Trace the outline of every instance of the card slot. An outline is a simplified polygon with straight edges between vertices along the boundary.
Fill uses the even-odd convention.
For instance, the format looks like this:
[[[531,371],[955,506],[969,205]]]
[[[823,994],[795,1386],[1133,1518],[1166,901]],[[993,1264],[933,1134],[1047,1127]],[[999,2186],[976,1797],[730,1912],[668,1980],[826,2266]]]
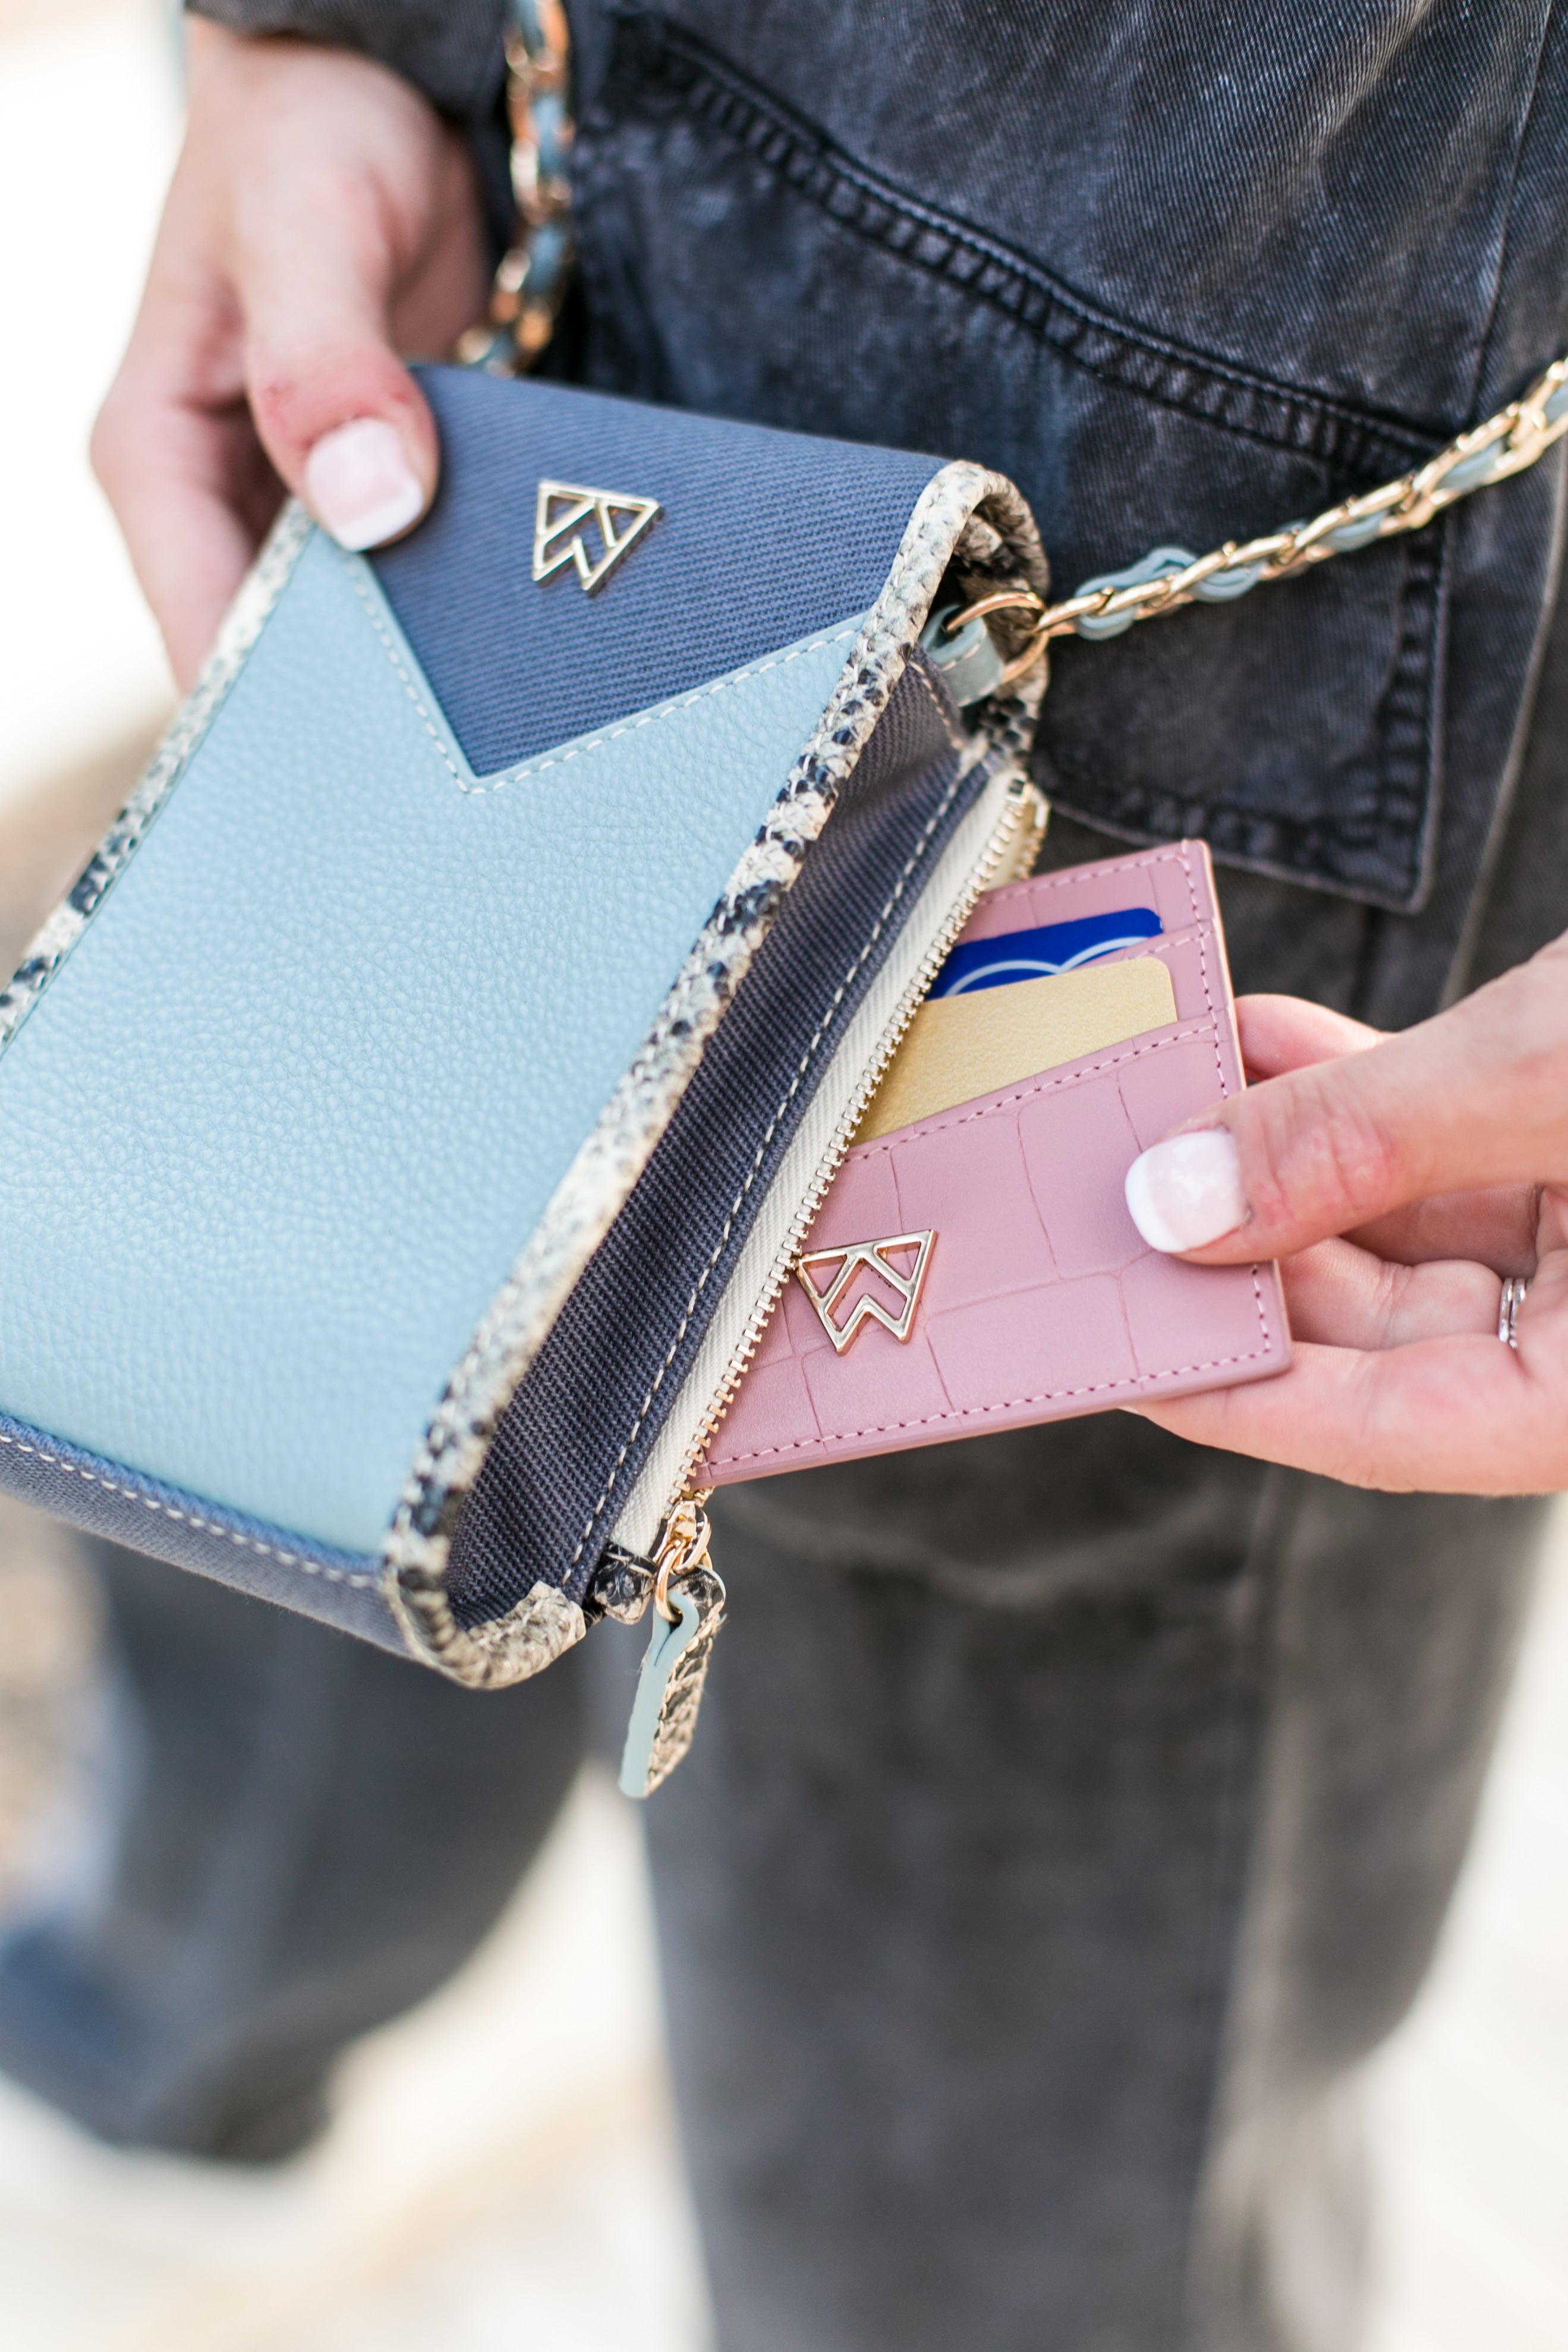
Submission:
[[[1159,915],[1166,933],[1196,921],[1213,919],[1215,908],[1206,850],[1201,842],[1183,842],[1157,847],[1131,856],[1120,856],[1087,866],[1050,871],[1003,886],[984,896],[965,935],[973,940],[1014,929],[1142,904]]]
[[[931,1001],[921,1006],[855,1139],[864,1142],[1176,1021],[1182,1013],[1171,971],[1164,960],[1146,954],[1109,959],[1075,971]]]
[[[1157,1068],[1169,1048],[1201,1040],[1215,1060],[1214,1098],[1221,1098],[1239,1089],[1238,1068],[1222,1022],[1214,1016],[1183,1018],[1112,1041],[1070,1061],[1047,1066],[975,1097],[956,1101],[895,1128],[858,1133],[845,1162],[870,1160],[910,1141],[995,1116],[1012,1117],[1021,1103],[1052,1097],[1114,1073],[1131,1081],[1140,1109],[1134,1124],[1141,1150],[1192,1112],[1184,1094],[1174,1097],[1176,1108],[1147,1134],[1143,1131],[1165,1108],[1165,1095],[1150,1072]]]
[[[1224,956],[1215,925],[1205,919],[1151,940],[1142,945],[1106,955],[1103,966],[1147,956],[1156,957],[1169,971],[1174,991],[1178,1018],[1205,1017],[1216,1013],[1221,1003],[1229,1003]]]
[[[1012,984],[1032,978],[1057,977],[1129,951],[1145,949],[1164,931],[1157,911],[1134,905],[1087,915],[1069,912],[1048,923],[976,934],[973,929],[953,946],[931,989],[933,1001]]]

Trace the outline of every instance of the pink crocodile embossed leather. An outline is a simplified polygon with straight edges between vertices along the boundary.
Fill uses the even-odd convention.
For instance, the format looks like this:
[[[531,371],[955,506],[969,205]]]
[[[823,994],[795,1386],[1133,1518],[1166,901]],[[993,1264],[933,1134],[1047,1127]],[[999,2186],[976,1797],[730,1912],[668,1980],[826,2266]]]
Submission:
[[[1268,1264],[1236,1269],[1194,1268],[1147,1249],[1126,1212],[1122,1184],[1131,1160],[1169,1129],[1243,1085],[1229,985],[1205,846],[1185,843],[1030,879],[987,895],[963,933],[965,940],[1142,904],[1159,912],[1163,934],[1122,954],[1156,953],[1172,972],[1177,1022],[855,1148],[834,1181],[806,1244],[813,1254],[931,1231],[934,1236],[908,1340],[868,1317],[840,1354],[798,1281],[792,1279],[699,1476],[713,1486],[1264,1377],[1287,1368],[1290,1344],[1278,1271]],[[899,1318],[899,1290],[862,1265],[834,1313],[841,1331],[862,1289]],[[913,1246],[888,1260],[900,1278],[914,1272]]]

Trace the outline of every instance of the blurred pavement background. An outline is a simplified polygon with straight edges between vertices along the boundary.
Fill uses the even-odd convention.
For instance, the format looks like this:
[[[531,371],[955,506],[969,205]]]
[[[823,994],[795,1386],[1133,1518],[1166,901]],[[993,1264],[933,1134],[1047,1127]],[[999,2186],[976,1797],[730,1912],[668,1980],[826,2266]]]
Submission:
[[[422,2011],[362,2045],[344,2070],[338,2123],[319,2153],[273,2176],[231,2183],[181,2164],[96,2154],[25,2103],[0,2095],[0,2338],[35,2352],[702,2352],[703,2301],[662,2075],[647,1902],[635,1823],[605,1781],[587,1779],[534,1878],[470,1969]],[[85,456],[88,427],[128,329],[178,130],[168,12],[155,0],[0,0],[0,404],[11,472],[0,546],[0,960],[7,968],[132,783],[171,701],[167,671]],[[1371,2352],[1563,2352],[1568,2326],[1568,1517],[1542,1593],[1479,1840],[1434,1979],[1367,2084],[1378,2204],[1378,2298]],[[0,1503],[0,1898],[24,1873],[91,1702],[94,1606],[64,1539],[19,1506]]]

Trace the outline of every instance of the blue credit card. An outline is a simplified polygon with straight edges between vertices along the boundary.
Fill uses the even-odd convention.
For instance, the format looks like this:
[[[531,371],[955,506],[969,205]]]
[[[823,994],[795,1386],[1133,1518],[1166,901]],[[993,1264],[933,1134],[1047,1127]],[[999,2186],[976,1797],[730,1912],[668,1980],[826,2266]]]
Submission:
[[[930,992],[931,998],[956,995],[1068,971],[1121,949],[1135,946],[1163,932],[1159,916],[1149,908],[1134,908],[1005,933],[977,941],[962,941],[951,951]]]

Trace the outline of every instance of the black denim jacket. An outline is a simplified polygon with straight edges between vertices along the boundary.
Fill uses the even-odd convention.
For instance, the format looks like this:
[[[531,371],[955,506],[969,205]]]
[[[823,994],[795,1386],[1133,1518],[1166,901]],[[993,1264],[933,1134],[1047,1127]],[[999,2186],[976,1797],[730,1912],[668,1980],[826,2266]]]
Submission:
[[[1568,343],[1568,8],[1542,0],[1257,0],[1241,11],[1185,0],[672,0],[661,15],[574,0],[580,290],[574,369],[594,385],[725,415],[983,459],[1017,480],[1039,519],[1061,591],[1173,541],[1194,551],[1294,520],[1400,471],[1511,397]],[[1197,606],[1105,644],[1058,646],[1035,760],[1058,813],[1130,842],[1201,832],[1224,864],[1265,879],[1226,890],[1246,980],[1301,986],[1396,1022],[1437,1001],[1500,838],[1556,587],[1564,453],[1477,498],[1433,526],[1226,605]],[[367,5],[361,0],[202,0],[209,14],[346,39],[402,67],[452,114],[487,119],[499,89],[501,0]],[[832,530],[833,516],[802,514],[800,531]]]

